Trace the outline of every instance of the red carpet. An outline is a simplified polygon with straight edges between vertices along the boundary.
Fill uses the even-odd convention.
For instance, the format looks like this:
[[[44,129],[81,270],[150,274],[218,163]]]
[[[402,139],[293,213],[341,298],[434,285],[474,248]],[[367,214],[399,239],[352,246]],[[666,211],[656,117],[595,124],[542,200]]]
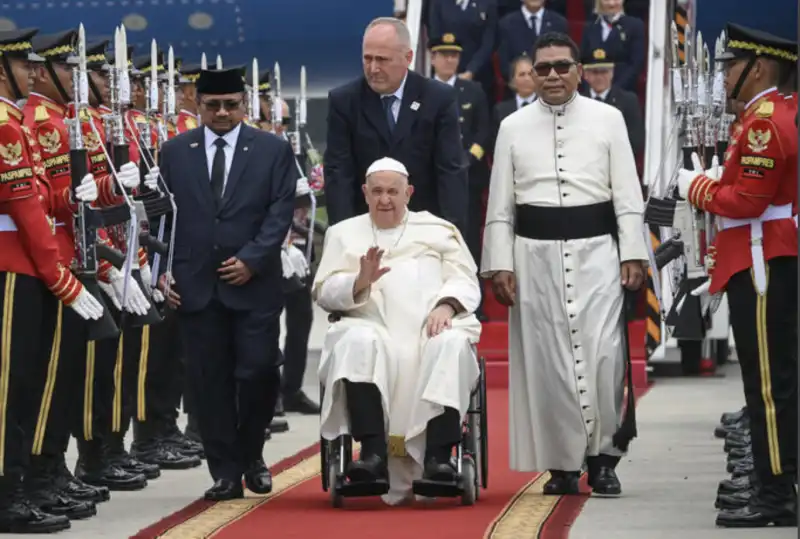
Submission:
[[[247,539],[279,535],[283,538],[305,538],[321,536],[331,539],[347,539],[365,535],[384,539],[433,538],[440,539],[519,539],[523,538],[566,539],[571,526],[589,495],[560,498],[542,496],[541,490],[546,477],[509,471],[508,424],[508,394],[506,390],[489,390],[489,489],[481,491],[479,499],[473,507],[461,507],[457,500],[441,499],[429,505],[417,504],[411,507],[387,507],[378,498],[346,499],[342,509],[332,509],[326,492],[322,492],[319,476],[319,458],[316,446],[272,467],[275,480],[275,492],[269,497],[249,497],[244,500],[215,504],[199,501],[140,532],[134,537],[144,539],[176,537],[198,539],[213,537],[217,539]],[[583,478],[582,489],[588,492]]]

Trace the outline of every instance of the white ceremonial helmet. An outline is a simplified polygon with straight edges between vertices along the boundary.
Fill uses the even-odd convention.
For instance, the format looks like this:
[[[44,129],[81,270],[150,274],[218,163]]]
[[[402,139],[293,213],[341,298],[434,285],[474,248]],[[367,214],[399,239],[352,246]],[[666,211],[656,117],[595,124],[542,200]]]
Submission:
[[[367,177],[377,172],[395,172],[407,177],[410,176],[406,168],[401,162],[389,157],[384,157],[374,162],[368,169],[366,173]]]

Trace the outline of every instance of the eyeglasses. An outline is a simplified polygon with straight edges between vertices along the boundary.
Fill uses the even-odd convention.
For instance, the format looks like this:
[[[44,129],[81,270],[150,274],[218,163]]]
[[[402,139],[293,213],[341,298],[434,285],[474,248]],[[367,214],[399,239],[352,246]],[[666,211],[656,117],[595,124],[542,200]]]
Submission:
[[[242,100],[224,100],[213,99],[209,100],[200,102],[208,110],[212,112],[217,112],[224,108],[228,111],[237,111],[242,104]]]
[[[539,77],[547,77],[553,69],[558,75],[566,75],[576,63],[572,61],[556,61],[558,62],[546,63],[539,63],[534,66],[534,70]]]
[[[291,124],[292,120],[290,117],[283,117],[281,121],[281,124],[284,126],[288,126]]]

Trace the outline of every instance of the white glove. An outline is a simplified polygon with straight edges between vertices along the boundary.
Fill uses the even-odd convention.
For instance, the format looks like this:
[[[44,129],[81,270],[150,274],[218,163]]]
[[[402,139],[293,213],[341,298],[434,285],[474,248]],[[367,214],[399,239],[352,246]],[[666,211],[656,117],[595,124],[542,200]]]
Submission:
[[[718,156],[714,155],[712,159],[710,168],[706,170],[703,170],[698,154],[694,151],[691,158],[695,172],[703,174],[710,179],[717,181],[720,179],[724,170],[724,167],[720,166]]]
[[[680,169],[678,172],[678,186],[679,196],[684,199],[687,199],[690,188],[692,183],[702,172],[684,169]]]
[[[149,263],[144,266],[140,268],[140,272],[142,279],[144,285],[146,289],[151,296],[154,302],[159,303],[164,302],[164,297],[162,293],[156,288],[152,288],[152,271]]]
[[[303,278],[307,276],[309,272],[307,261],[302,251],[293,245],[289,245],[281,250],[282,268],[284,278],[288,279],[295,275],[301,278]]]
[[[117,172],[117,181],[126,189],[132,189],[138,186],[140,182],[140,173],[138,168],[133,162],[128,162],[120,167]]]
[[[87,174],[82,180],[75,190],[74,195],[75,199],[81,202],[94,202],[98,197],[98,190],[93,174]]]
[[[296,187],[296,197],[304,196],[310,193],[311,191],[307,178],[302,177],[297,180]]]
[[[160,173],[159,167],[155,166],[150,169],[150,170],[145,176],[144,183],[147,188],[153,191],[157,191],[159,187],[158,186],[158,180]]]
[[[124,276],[117,268],[113,268],[109,273],[109,279],[119,304],[122,302],[123,294],[125,294],[125,302],[124,309],[131,313],[139,315],[145,315],[149,309],[149,304],[148,300],[139,287],[135,280],[128,278],[127,289],[125,291],[125,281]]]
[[[120,302],[113,287],[110,283],[106,283],[102,281],[98,281],[98,285],[99,285],[101,289],[106,295],[112,303],[115,308],[119,311],[121,311],[122,307]]]
[[[85,320],[99,320],[103,315],[103,307],[84,287],[81,291],[75,301],[69,305],[79,316]]]

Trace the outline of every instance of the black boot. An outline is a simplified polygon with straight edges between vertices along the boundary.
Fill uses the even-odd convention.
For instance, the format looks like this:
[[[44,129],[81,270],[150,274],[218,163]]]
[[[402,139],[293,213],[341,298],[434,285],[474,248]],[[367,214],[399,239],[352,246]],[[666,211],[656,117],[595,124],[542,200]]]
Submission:
[[[742,490],[737,492],[722,494],[718,495],[715,504],[716,509],[729,511],[743,508],[749,504],[753,494],[753,489],[746,490]]]
[[[24,490],[21,475],[9,474],[0,479],[0,533],[7,534],[26,534],[53,533],[71,528],[70,520],[65,516],[52,515],[41,510],[29,500]]]
[[[751,476],[740,477],[727,479],[720,481],[718,488],[718,496],[724,494],[731,494],[745,490],[749,490],[752,486]]]
[[[110,462],[118,466],[127,472],[136,475],[140,474],[145,476],[148,480],[156,479],[161,476],[159,467],[157,464],[142,462],[125,450],[124,441],[123,437],[121,433],[112,433],[106,438],[105,453]]]
[[[774,525],[778,527],[797,527],[797,497],[795,485],[787,483],[773,486],[761,484],[744,507],[737,509],[721,511],[718,515],[716,521],[717,526],[732,528],[759,528]]]
[[[600,455],[587,458],[588,476],[588,483],[592,490],[592,495],[611,497],[615,497],[620,496],[622,492],[621,485],[615,471],[615,468],[619,461],[619,457]]]
[[[574,495],[579,494],[579,483],[580,471],[572,471],[550,470],[551,478],[544,484],[543,491],[543,495]]]
[[[79,439],[79,444],[84,446],[79,452],[79,457],[75,470],[75,476],[82,481],[93,486],[102,486],[114,491],[135,491],[143,489],[147,486],[147,478],[141,474],[131,474],[111,462],[104,453],[102,443],[96,440],[88,442]]]
[[[457,480],[457,470],[453,465],[452,452],[453,446],[451,445],[432,447],[430,446],[426,447],[425,464],[423,471],[423,478],[429,480],[438,482],[455,483]]]
[[[45,513],[58,516],[64,516],[71,520],[79,520],[89,518],[97,514],[94,502],[88,501],[79,501],[72,498],[57,488],[55,482],[55,476],[45,457],[39,456],[32,456],[30,466],[24,478],[23,487],[28,500]]]
[[[100,503],[110,500],[110,493],[108,488],[103,486],[97,487],[87,484],[75,477],[66,465],[63,453],[60,457],[52,462],[55,484],[60,490],[76,500]]]
[[[175,450],[174,445],[169,445],[152,430],[152,425],[136,422],[134,426],[134,442],[130,451],[139,461],[157,466],[163,469],[180,470],[193,468],[201,465],[202,461],[197,455],[189,455]]]
[[[201,459],[205,458],[204,450],[202,444],[191,439],[178,428],[177,423],[171,419],[156,427],[158,431],[157,437],[162,443],[175,452],[191,456],[196,456]]]

